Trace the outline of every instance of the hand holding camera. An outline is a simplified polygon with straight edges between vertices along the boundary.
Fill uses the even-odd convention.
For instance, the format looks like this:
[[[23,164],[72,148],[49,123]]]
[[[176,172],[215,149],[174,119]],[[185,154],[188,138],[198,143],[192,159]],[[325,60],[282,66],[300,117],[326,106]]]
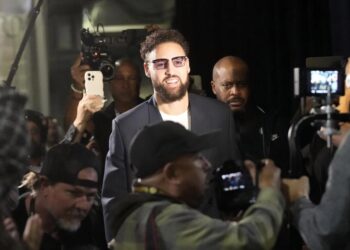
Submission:
[[[299,199],[303,197],[307,197],[308,198],[310,190],[309,181],[308,177],[304,176],[303,176],[298,179],[282,179],[282,188],[284,195],[289,203],[293,203]]]
[[[73,123],[76,128],[80,131],[84,131],[86,127],[87,123],[91,118],[92,114],[100,110],[103,106],[105,101],[101,96],[97,95],[84,95],[82,99],[80,101],[78,105],[77,111],[77,115]]]
[[[275,165],[273,161],[269,159],[265,159],[255,163],[249,160],[245,160],[244,165],[231,161],[226,162],[216,171],[217,195],[219,208],[223,211],[228,212],[244,210],[254,203],[256,200],[259,189],[269,187],[280,189],[280,178],[281,170],[277,167]]]
[[[259,187],[260,189],[268,187],[276,188],[280,188],[280,178],[281,170],[276,166],[272,160],[268,159],[264,159],[263,161],[262,159],[263,167],[260,172],[259,177]]]

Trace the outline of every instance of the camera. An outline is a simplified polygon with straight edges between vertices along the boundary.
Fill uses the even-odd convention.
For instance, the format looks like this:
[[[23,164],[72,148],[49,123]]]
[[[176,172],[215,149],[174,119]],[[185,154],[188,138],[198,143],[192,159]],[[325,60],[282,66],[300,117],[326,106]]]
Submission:
[[[330,87],[330,94],[340,96],[344,94],[344,79],[343,74],[341,70],[336,68],[331,69],[331,68],[326,69],[322,68],[316,69],[306,69],[306,83],[304,88],[304,92],[306,96],[310,96],[327,95],[328,92]]]
[[[137,53],[139,49],[139,45],[145,38],[148,32],[144,29],[132,29],[124,30],[118,33],[108,34],[96,32],[91,34],[88,29],[82,29],[80,33],[81,41],[82,45],[81,50],[83,59],[81,64],[88,64],[94,70],[98,70],[102,72],[104,81],[109,81],[113,79],[115,75],[115,61],[122,57],[133,57],[135,53]]]
[[[254,184],[251,176],[247,169],[241,164],[237,162],[231,160],[223,163],[223,165],[217,169],[215,174],[216,190],[216,195],[219,209],[224,212],[232,213],[236,213],[247,208],[254,203],[255,203],[258,190]]]
[[[299,68],[294,68],[294,95],[303,97],[308,96],[316,96],[321,97],[325,96],[329,93],[334,96],[340,96],[344,95],[344,82],[345,78],[344,69],[344,58],[335,56],[333,57],[312,57],[306,58],[306,67],[301,69]]]

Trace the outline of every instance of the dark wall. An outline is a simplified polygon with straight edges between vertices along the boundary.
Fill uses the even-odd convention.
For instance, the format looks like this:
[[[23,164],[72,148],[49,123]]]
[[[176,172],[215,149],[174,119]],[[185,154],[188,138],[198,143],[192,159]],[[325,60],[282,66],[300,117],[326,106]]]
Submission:
[[[209,95],[211,95],[210,84],[212,67],[219,58],[226,55],[234,55],[239,56],[246,60],[250,65],[253,82],[253,91],[259,104],[268,109],[279,106],[289,112],[293,110],[292,81],[292,67],[303,65],[306,57],[332,55],[328,0],[299,0],[289,1],[274,0],[268,1],[246,0],[232,0],[228,1],[222,0],[187,0],[177,2],[176,16],[174,22],[174,27],[180,30],[190,42],[191,50],[190,56],[192,73],[201,74],[203,79],[203,86]]]
[[[332,39],[332,44],[333,54],[338,55],[350,56],[350,0],[330,0],[331,25]]]

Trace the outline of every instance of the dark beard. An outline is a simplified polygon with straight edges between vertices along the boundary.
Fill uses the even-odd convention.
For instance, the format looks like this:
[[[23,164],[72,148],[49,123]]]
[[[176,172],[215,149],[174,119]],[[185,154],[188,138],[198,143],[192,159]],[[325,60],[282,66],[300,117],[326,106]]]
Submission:
[[[173,93],[170,92],[165,88],[163,84],[157,84],[155,87],[156,92],[158,93],[161,100],[165,103],[169,103],[180,100],[181,99],[184,97],[188,89],[189,83],[188,79],[184,85],[179,77],[180,83],[180,87],[177,92]]]

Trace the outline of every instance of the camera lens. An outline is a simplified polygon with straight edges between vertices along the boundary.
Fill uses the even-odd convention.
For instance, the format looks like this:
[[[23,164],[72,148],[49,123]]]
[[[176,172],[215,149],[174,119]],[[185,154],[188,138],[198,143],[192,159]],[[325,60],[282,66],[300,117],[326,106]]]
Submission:
[[[102,72],[103,76],[105,81],[109,81],[113,79],[115,74],[115,68],[113,64],[108,61],[105,61],[101,62],[99,70]]]

